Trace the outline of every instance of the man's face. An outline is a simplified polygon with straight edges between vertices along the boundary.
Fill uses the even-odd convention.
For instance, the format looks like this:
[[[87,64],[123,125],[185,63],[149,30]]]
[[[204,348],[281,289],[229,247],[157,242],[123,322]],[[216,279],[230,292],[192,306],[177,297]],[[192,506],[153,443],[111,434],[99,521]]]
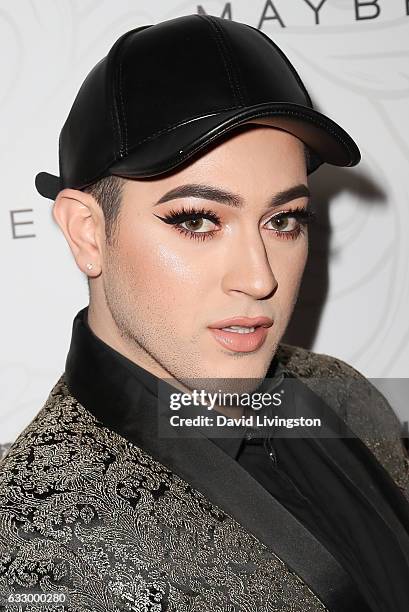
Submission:
[[[277,346],[285,331],[294,307],[307,257],[308,243],[306,227],[295,217],[277,218],[277,213],[306,209],[308,198],[300,187],[308,185],[303,144],[290,134],[270,127],[253,126],[235,134],[178,172],[153,180],[127,180],[125,186],[115,246],[106,245],[102,266],[102,278],[107,308],[106,325],[114,325],[123,345],[116,348],[159,377],[184,381],[195,378],[264,378]],[[245,335],[235,331],[212,331],[208,326],[235,317],[269,317],[273,322],[272,326]],[[273,205],[278,195],[296,187],[277,205]],[[183,221],[181,214],[200,213]],[[231,198],[214,190],[235,194]],[[198,198],[197,186],[204,188]]]

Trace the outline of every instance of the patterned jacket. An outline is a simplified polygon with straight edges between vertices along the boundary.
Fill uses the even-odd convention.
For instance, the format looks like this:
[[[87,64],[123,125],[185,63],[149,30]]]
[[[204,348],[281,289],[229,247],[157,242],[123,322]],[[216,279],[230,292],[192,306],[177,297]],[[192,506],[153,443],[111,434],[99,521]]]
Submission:
[[[295,570],[278,554],[274,544],[262,537],[259,527],[270,507],[267,493],[253,481],[235,483],[237,466],[216,452],[212,466],[214,479],[226,478],[231,496],[248,490],[252,496],[243,496],[243,508],[196,481],[186,471],[161,463],[147,451],[104,426],[71,395],[63,375],[51,392],[43,408],[10,448],[0,465],[0,610],[66,610],[70,612],[98,612],[134,610],[148,612],[256,612],[321,612],[329,608]],[[281,343],[277,356],[288,371],[301,378],[330,405],[365,443],[409,499],[409,474],[407,457],[400,438],[400,425],[384,397],[352,367],[337,359]],[[45,602],[21,608],[12,593],[64,593],[64,607]],[[322,383],[316,387],[318,376]]]

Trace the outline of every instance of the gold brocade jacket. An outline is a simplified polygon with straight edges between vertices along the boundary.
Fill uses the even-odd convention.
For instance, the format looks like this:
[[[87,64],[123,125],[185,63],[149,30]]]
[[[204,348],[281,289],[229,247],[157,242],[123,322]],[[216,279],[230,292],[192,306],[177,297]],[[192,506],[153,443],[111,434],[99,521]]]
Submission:
[[[102,424],[71,395],[63,375],[51,392],[43,408],[12,445],[0,465],[0,610],[62,610],[72,612],[144,611],[148,612],[324,612],[329,606],[297,571],[297,561],[292,565],[280,555],[279,529],[271,518],[273,509],[271,496],[235,462],[214,445],[209,452],[209,441],[187,441],[180,452],[195,453],[209,462],[209,477],[206,482],[198,480],[190,463],[170,466],[165,455],[160,461],[147,450],[133,443]],[[303,379],[349,426],[356,435],[361,438],[409,500],[409,476],[407,455],[400,439],[400,425],[384,397],[352,367],[337,359],[281,343],[276,356],[288,371]],[[23,593],[65,593],[65,603],[59,609],[55,603],[28,604],[22,609],[12,595]]]

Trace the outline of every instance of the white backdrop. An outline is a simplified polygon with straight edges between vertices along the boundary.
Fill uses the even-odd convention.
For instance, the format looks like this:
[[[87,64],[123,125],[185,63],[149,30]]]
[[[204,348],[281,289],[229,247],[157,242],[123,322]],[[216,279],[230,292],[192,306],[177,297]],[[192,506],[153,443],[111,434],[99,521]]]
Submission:
[[[63,370],[74,314],[87,303],[86,282],[74,264],[65,242],[51,216],[51,204],[35,192],[34,175],[42,169],[58,173],[58,135],[83,78],[120,35],[129,29],[202,10],[260,28],[281,46],[300,73],[319,109],[340,123],[356,139],[364,159],[356,169],[321,168],[312,179],[313,198],[320,220],[312,235],[311,256],[299,302],[286,340],[345,360],[370,378],[408,378],[409,350],[409,240],[408,172],[409,152],[409,0],[278,0],[186,1],[166,0],[0,0],[0,165],[1,171],[0,245],[1,265],[0,444],[12,440],[42,406],[50,389]]]

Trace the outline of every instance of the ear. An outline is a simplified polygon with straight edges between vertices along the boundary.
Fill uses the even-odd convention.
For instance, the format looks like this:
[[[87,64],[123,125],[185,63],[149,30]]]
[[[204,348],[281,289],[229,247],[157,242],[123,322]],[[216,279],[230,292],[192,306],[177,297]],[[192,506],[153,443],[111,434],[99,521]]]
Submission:
[[[90,277],[95,277],[100,275],[102,268],[102,259],[105,230],[103,213],[93,196],[78,190],[70,189],[64,189],[58,194],[53,207],[53,217],[63,232],[80,270]]]

